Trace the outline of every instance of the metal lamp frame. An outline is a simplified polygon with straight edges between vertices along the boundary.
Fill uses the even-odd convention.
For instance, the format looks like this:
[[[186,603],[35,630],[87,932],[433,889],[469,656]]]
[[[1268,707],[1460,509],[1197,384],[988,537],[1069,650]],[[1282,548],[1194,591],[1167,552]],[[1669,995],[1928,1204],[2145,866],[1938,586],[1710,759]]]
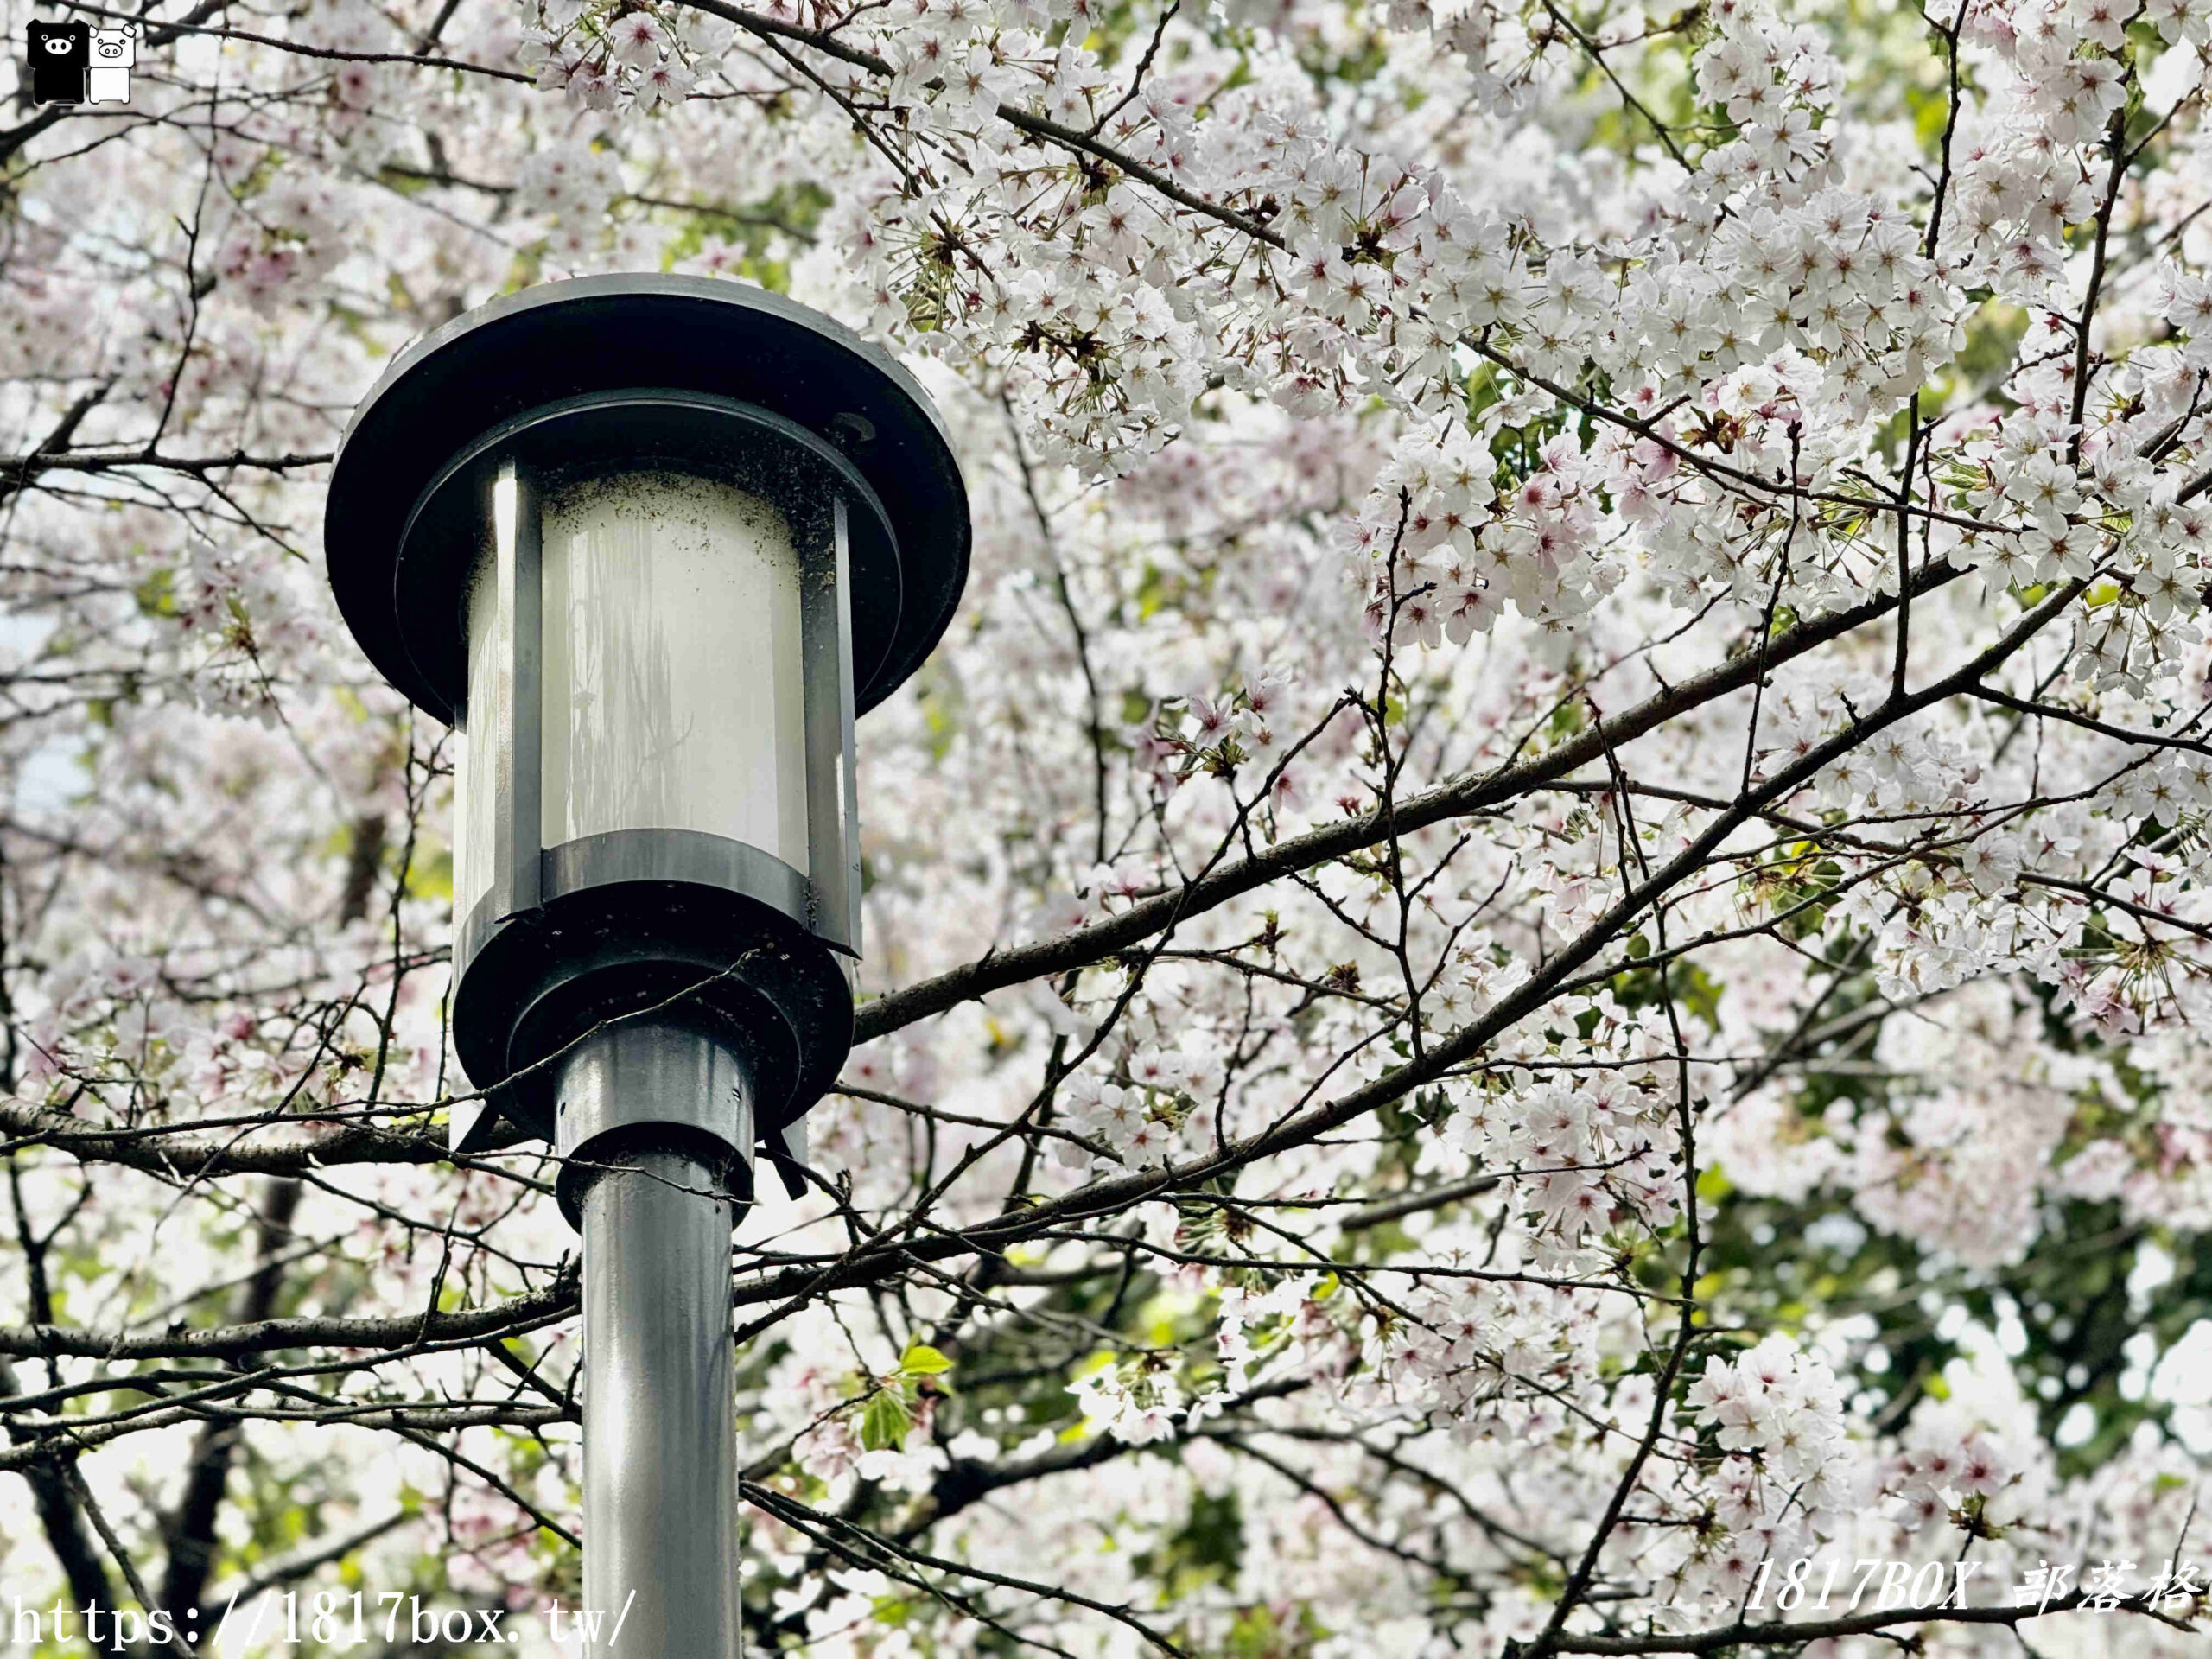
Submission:
[[[861,945],[859,858],[854,773],[853,564],[855,543],[877,577],[896,544],[880,500],[842,452],[791,421],[734,399],[670,389],[636,389],[569,398],[510,418],[457,454],[426,488],[410,515],[395,578],[402,605],[464,614],[474,564],[452,553],[473,543],[494,562],[499,607],[508,617],[506,732],[496,734],[491,888],[461,922],[454,948],[456,1038],[468,1073],[509,1079],[456,1132],[454,1149],[467,1152],[490,1136],[495,1110],[532,1135],[554,1135],[553,1058],[590,1027],[672,1001],[744,1056],[756,1090],[756,1129],[790,1180],[804,1157],[798,1118],[833,1079],[850,1045],[849,983],[830,954],[856,957]],[[714,480],[766,499],[784,514],[799,557],[808,873],[747,842],[694,830],[632,827],[548,845],[543,834],[543,513],[549,494],[596,479],[660,471]]]
[[[965,580],[970,532],[960,472],[928,397],[900,366],[822,316],[773,295],[712,279],[620,276],[544,284],[490,303],[427,335],[397,359],[357,412],[334,466],[326,532],[332,584],[351,628],[384,676],[423,709],[455,726],[467,720],[468,585],[481,556],[496,558],[499,603],[512,619],[510,729],[495,791],[491,890],[456,925],[452,1024],[461,1065],[486,1096],[451,1112],[448,1141],[458,1154],[493,1144],[504,1117],[527,1136],[555,1137],[557,1062],[584,1033],[630,1016],[691,1024],[742,1058],[760,1144],[796,1192],[804,1154],[803,1115],[833,1083],[851,1044],[850,964],[861,946],[853,723],[915,670],[944,631]],[[801,873],[762,847],[696,830],[632,829],[544,844],[543,514],[547,498],[574,482],[658,470],[728,483],[779,510],[799,553],[808,871]],[[504,477],[514,509],[503,524],[496,499]]]

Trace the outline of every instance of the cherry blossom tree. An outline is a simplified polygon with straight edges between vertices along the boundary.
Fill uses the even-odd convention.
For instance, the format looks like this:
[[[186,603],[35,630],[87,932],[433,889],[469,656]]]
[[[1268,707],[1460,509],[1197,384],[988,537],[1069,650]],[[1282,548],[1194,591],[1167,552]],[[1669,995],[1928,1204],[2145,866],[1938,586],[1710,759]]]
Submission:
[[[407,339],[496,294],[576,271],[661,269],[770,286],[840,317],[913,365],[955,428],[979,532],[966,604],[931,666],[861,728],[868,942],[853,1060],[813,1118],[811,1191],[759,1204],[732,1246],[753,1643],[821,1656],[1889,1653],[2162,1656],[2201,1643],[2212,1518],[2196,1514],[2212,1434],[2212,159],[2206,0],[162,0],[38,11],[142,30],[129,105],[10,105],[0,134],[0,1084],[1,1598],[165,1611],[194,1652],[222,1605],[357,1589],[531,1612],[578,1585],[577,1268],[542,1144],[447,1157],[443,1115],[471,1095],[445,1039],[454,739],[382,686],[335,619],[319,559],[326,466],[353,404]]]

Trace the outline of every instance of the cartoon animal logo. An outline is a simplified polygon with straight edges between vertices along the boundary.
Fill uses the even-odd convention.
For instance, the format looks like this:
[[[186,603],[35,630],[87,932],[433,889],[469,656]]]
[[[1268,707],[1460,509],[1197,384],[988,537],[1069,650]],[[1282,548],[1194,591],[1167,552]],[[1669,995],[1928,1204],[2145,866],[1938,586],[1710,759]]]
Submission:
[[[87,75],[88,102],[95,103],[128,103],[130,71],[135,63],[137,25],[127,22],[117,27],[91,29],[91,60]]]
[[[32,102],[38,105],[83,103],[88,101],[88,76],[92,58],[90,26],[85,22],[56,22],[34,19],[29,22],[29,37]]]

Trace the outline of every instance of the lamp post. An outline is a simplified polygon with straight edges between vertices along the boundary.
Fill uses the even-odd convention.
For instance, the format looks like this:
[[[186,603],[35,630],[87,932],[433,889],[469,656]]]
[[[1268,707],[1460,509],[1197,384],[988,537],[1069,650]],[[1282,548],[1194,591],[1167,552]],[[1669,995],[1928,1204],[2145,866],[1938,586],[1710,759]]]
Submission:
[[[394,361],[353,416],[334,467],[325,527],[329,575],[342,614],[370,660],[410,702],[457,729],[453,1039],[480,1101],[451,1115],[455,1154],[491,1145],[503,1119],[558,1152],[557,1203],[583,1237],[585,1608],[625,1617],[622,1652],[714,1659],[741,1652],[728,1236],[753,1191],[756,1145],[798,1196],[806,1111],[834,1082],[851,1043],[850,969],[861,945],[853,721],[912,674],[944,632],[965,580],[969,537],[965,490],[927,396],[901,368],[827,319],[773,295],[714,280],[627,276],[551,283],[492,302],[420,339]]]

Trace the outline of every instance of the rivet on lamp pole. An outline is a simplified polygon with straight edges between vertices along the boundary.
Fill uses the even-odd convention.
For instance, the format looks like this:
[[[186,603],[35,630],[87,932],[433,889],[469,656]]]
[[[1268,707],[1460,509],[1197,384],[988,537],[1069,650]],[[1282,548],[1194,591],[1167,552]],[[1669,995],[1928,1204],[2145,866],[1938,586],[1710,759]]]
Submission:
[[[756,1143],[795,1198],[803,1189],[804,1115],[834,1082],[852,1042],[851,968],[861,945],[853,722],[916,671],[944,631],[965,581],[970,536],[965,491],[947,437],[925,391],[893,361],[825,317],[772,294],[711,279],[624,276],[548,283],[490,302],[423,336],[397,357],[354,415],[333,469],[325,528],[329,575],[343,616],[372,664],[413,703],[457,730],[453,1039],[479,1102],[454,1109],[448,1135],[456,1154],[528,1136],[550,1140],[561,1158],[556,1199],[584,1245],[584,1607],[624,1621],[622,1654],[707,1659],[741,1653],[728,1232],[753,1196]]]

